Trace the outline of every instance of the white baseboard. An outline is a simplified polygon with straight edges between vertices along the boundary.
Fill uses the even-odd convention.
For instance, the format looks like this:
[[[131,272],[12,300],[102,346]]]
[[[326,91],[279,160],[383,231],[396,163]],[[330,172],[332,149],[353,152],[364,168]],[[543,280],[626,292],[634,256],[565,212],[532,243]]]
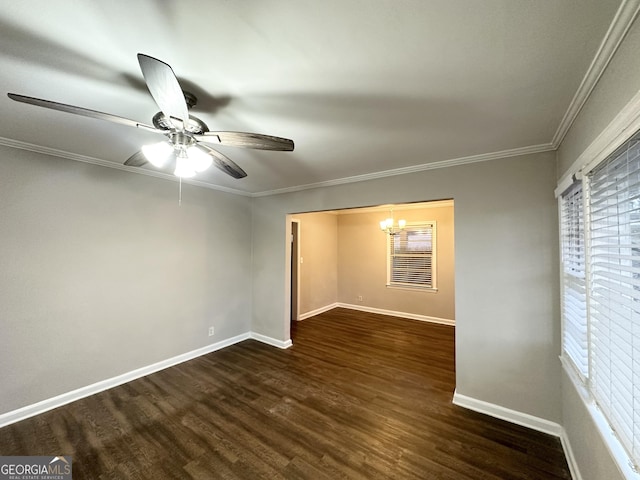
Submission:
[[[578,467],[578,464],[573,451],[567,434],[564,428],[562,428],[562,432],[560,438],[570,472],[572,480],[582,480],[582,476]]]
[[[563,427],[557,423],[528,414],[480,400],[476,399],[454,392],[453,400],[453,404],[506,421],[561,438],[563,434]]]
[[[333,309],[337,307],[339,303],[333,303],[305,313],[299,315],[298,320],[303,320],[325,312]]]
[[[279,340],[260,334],[253,332],[250,333],[250,338],[275,347],[282,349],[286,349],[292,346],[292,342],[291,339],[284,341]]]
[[[434,323],[442,324],[451,326],[455,326],[455,320],[428,316],[424,315],[381,309],[377,308],[351,304],[342,303],[338,303],[333,306],[371,313],[381,314],[386,315],[411,319]]]
[[[538,431],[558,437],[560,439],[567,462],[571,476],[573,480],[583,480],[568,437],[564,428],[560,425],[554,422],[487,402],[479,400],[454,392],[453,400],[453,404],[484,414]]]
[[[0,415],[0,428],[48,411],[78,400],[123,384],[198,357],[227,347],[251,338],[264,343],[280,348],[289,348],[292,344],[291,340],[281,341],[259,334],[248,332],[165,360],[77,389]]]

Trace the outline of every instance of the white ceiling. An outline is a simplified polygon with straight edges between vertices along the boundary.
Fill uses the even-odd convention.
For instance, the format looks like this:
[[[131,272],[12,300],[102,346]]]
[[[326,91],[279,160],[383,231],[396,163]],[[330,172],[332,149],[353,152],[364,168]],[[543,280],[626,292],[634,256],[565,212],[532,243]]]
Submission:
[[[246,171],[249,177],[237,181],[214,168],[196,177],[202,184],[254,194],[293,189],[304,185],[340,183],[351,177],[361,178],[532,151],[555,149],[619,40],[620,22],[630,21],[630,15],[619,17],[608,35],[621,0],[315,0],[115,1],[106,2],[59,0],[30,1],[0,0],[0,109],[0,144],[53,153],[69,158],[118,167],[143,144],[161,139],[138,129],[13,102],[5,94],[11,92],[89,108],[149,123],[157,109],[143,82],[135,54],[142,52],[171,64],[184,89],[197,94],[200,103],[191,112],[205,121],[210,129],[251,131],[294,139],[297,148],[291,153],[219,148]]]

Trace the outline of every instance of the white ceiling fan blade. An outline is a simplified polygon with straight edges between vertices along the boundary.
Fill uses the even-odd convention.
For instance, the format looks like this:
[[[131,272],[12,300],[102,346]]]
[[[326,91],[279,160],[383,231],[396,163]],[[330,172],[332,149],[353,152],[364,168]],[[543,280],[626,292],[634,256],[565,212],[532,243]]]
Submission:
[[[184,94],[172,69],[169,65],[155,58],[139,53],[137,56],[141,70],[148,88],[157,105],[167,118],[172,120],[177,129],[184,130],[184,122],[187,122],[189,118],[188,109],[184,96]]]

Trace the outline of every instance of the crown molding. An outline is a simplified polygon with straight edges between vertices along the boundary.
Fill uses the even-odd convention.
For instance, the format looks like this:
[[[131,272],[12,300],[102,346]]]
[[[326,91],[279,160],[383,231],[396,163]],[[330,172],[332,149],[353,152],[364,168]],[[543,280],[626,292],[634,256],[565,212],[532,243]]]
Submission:
[[[607,158],[629,139],[632,135],[640,129],[640,89],[634,96],[607,126],[578,157],[569,168],[561,175],[556,192],[558,196],[573,182],[574,176],[585,175]]]
[[[536,145],[489,153],[451,159],[395,169],[313,183],[254,193],[238,190],[196,180],[190,179],[182,179],[184,183],[233,194],[250,197],[260,197],[324,187],[346,184],[429,170],[517,156],[550,151],[555,149],[551,144]],[[131,167],[98,158],[82,155],[11,139],[0,137],[0,145],[9,147],[81,162],[101,166],[172,181],[179,181],[174,175],[136,167]]]
[[[135,167],[131,167],[98,158],[73,153],[48,147],[41,146],[16,140],[0,137],[0,145],[8,147],[32,152],[86,163],[115,169],[176,182],[179,180],[173,175],[156,171]],[[226,187],[216,185],[192,179],[182,179],[183,183],[242,196],[252,196],[250,193]]]
[[[551,143],[517,148],[495,152],[451,159],[412,166],[347,177],[326,181],[272,190],[254,193],[251,195],[254,197],[261,197],[280,194],[289,193],[311,189],[334,186],[382,178],[436,169],[481,162],[556,150]]]
[[[633,22],[640,9],[640,0],[623,0],[588,69],[552,139],[553,149],[557,149],[563,140],[616,52]]]

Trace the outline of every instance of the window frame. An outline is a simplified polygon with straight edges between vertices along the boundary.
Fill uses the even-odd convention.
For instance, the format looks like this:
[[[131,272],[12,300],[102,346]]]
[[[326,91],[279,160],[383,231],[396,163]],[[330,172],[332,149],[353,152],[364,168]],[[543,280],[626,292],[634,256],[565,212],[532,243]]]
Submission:
[[[586,258],[588,250],[588,236],[585,231],[589,218],[587,205],[588,199],[588,189],[581,180],[575,180],[558,198],[559,228],[560,240],[561,310],[562,325],[561,344],[562,348],[561,355],[562,361],[568,363],[580,379],[581,383],[586,383],[590,374],[590,358],[589,349],[590,339],[588,311],[589,280],[588,265]],[[582,295],[582,312],[576,312],[576,299]],[[573,237],[569,243],[565,243],[564,235],[569,230]],[[584,333],[584,345],[579,345],[581,339],[576,337],[577,333]],[[582,267],[582,276],[572,273],[577,264],[578,269]],[[581,237],[581,248],[575,245],[575,236]],[[582,281],[583,292],[577,291],[575,287]],[[586,358],[586,362],[573,356],[579,353]],[[566,342],[569,337],[574,344],[570,345]],[[583,346],[583,352],[577,352],[579,346]],[[570,225],[565,224],[566,219],[570,221]],[[566,268],[567,264],[571,264],[570,269]],[[583,328],[585,332],[576,332]]]
[[[589,162],[583,161],[582,166],[572,176],[573,183],[566,177],[558,185],[556,192],[559,201],[560,251],[560,276],[561,302],[564,303],[564,276],[563,253],[562,196],[572,188],[577,180],[581,183],[583,199],[583,234],[586,294],[584,300],[586,310],[587,330],[587,342],[588,376],[582,375],[579,369],[565,351],[565,335],[566,321],[563,305],[562,312],[561,362],[568,377],[575,386],[591,417],[619,467],[627,478],[640,479],[640,447],[638,443],[640,423],[631,425],[631,437],[627,429],[625,440],[616,429],[616,422],[623,431],[629,427],[619,423],[618,401],[608,402],[607,398],[597,391],[599,387],[595,383],[597,374],[602,376],[602,363],[595,365],[599,339],[594,331],[594,322],[598,321],[593,316],[598,300],[592,297],[597,286],[593,261],[597,260],[599,265],[603,265],[601,255],[596,254],[597,245],[593,244],[597,219],[593,218],[592,209],[595,204],[591,194],[600,194],[592,184],[593,177],[604,167],[609,166],[626,154],[626,163],[635,162],[637,167],[630,168],[627,164],[624,177],[613,177],[603,180],[624,191],[628,187],[632,174],[635,179],[633,184],[637,187],[640,170],[637,166],[640,140],[640,123],[622,142],[618,135],[615,142],[616,148],[604,148]],[[618,244],[620,249],[626,244],[622,241],[627,237],[631,238],[631,233],[618,225],[614,230],[617,243],[611,244],[613,249]],[[615,202],[606,204],[617,210],[623,208],[629,200],[623,195],[618,195]],[[634,370],[633,363],[640,364],[634,355],[631,359],[631,378],[636,378],[640,373]],[[620,377],[621,373],[616,369],[610,369],[606,370],[605,375],[611,378]],[[640,410],[635,404],[631,407],[630,416],[636,420],[640,416]],[[629,161],[628,152],[636,149],[636,156]],[[636,345],[635,340],[640,339],[640,335],[633,335],[631,346]],[[637,391],[639,385],[632,383],[631,392]],[[616,335],[616,330],[612,329],[606,334],[610,336]],[[633,295],[632,301],[640,302],[640,296]],[[613,386],[611,391],[622,387]],[[636,206],[636,215],[640,209]],[[611,299],[616,290],[612,290]],[[633,197],[640,197],[636,192]],[[633,251],[628,256],[633,258]],[[630,366],[623,364],[624,369]],[[632,209],[626,213],[632,214]],[[590,150],[591,146],[581,157]]]
[[[407,223],[405,227],[398,233],[386,235],[386,251],[385,255],[386,261],[386,288],[431,292],[437,292],[437,232],[436,221],[419,221]],[[392,265],[394,256],[392,253],[392,244],[399,235],[408,234],[413,231],[428,228],[431,230],[431,253],[422,255],[418,254],[412,254],[419,258],[430,257],[430,273],[431,285],[421,284],[414,284],[407,282],[396,282],[392,281],[393,275],[393,269]],[[410,254],[402,254],[406,258]]]

